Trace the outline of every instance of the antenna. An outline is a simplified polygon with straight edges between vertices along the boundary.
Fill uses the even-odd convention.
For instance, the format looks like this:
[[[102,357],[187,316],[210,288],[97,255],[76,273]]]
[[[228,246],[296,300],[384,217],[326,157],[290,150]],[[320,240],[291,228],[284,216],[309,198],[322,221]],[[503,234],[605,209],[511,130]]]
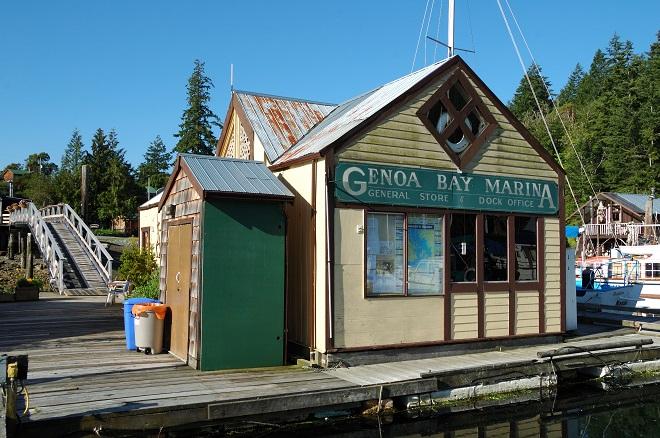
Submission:
[[[232,62],[230,65],[230,90],[233,91],[234,89],[234,65]]]
[[[454,56],[454,20],[455,4],[455,0],[449,0],[448,5],[448,42],[447,46],[448,50],[448,57]]]

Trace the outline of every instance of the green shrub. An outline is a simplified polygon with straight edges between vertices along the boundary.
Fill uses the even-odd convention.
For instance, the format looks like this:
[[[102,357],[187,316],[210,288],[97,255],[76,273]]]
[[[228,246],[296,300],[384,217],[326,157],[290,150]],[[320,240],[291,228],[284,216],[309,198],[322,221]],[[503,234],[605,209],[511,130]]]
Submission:
[[[133,296],[149,298],[158,300],[160,297],[160,274],[158,270],[156,270],[145,284],[138,286],[136,286],[132,293]]]
[[[40,280],[32,278],[26,278],[24,277],[19,279],[16,283],[16,287],[34,287],[36,286],[40,290],[43,284]]]
[[[118,276],[120,280],[128,280],[134,284],[136,288],[145,285],[157,271],[157,266],[154,255],[150,248],[144,249],[140,249],[133,238],[128,246],[124,250],[120,258],[120,266],[118,272]]]
[[[119,231],[110,229],[97,229],[92,232],[97,236],[102,236],[121,237],[126,237],[128,234],[124,232]]]

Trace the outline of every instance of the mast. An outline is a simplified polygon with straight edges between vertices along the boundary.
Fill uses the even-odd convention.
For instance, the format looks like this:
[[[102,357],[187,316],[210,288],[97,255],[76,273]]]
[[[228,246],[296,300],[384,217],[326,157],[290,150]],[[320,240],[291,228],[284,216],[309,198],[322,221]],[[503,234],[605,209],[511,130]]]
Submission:
[[[454,20],[455,0],[449,0],[448,5],[448,45],[447,43],[448,49],[448,57],[454,56]]]

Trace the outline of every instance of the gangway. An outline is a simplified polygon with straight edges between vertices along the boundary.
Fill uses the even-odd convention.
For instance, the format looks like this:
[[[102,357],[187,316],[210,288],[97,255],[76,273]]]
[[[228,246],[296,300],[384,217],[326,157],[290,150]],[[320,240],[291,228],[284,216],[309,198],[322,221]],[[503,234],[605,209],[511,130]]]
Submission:
[[[48,268],[51,284],[62,294],[71,295],[87,291],[107,292],[107,284],[112,278],[112,257],[86,224],[68,204],[53,205],[38,209],[29,201],[12,210],[8,219],[12,226],[25,225],[29,227],[40,250],[44,261]]]

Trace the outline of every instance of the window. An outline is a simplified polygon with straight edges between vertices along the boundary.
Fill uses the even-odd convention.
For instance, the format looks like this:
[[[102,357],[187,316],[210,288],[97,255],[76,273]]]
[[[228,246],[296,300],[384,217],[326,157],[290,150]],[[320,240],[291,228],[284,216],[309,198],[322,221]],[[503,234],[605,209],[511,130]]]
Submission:
[[[404,264],[403,238],[404,214],[375,213],[377,214],[368,214],[367,223],[367,273],[366,286],[368,295],[404,295],[404,274],[403,270]]]
[[[407,295],[425,295],[441,293],[443,284],[443,250],[442,227],[442,218],[434,215],[411,215],[406,218],[408,223],[407,230]]]
[[[520,217],[516,216],[514,220],[515,236],[516,269],[515,278],[518,281],[537,281],[537,219],[529,217]]]
[[[443,223],[442,216],[422,214],[368,213],[367,221],[366,245],[367,249],[366,278],[366,296],[392,296],[436,295],[443,293]]]
[[[476,214],[467,214],[455,213],[450,216],[451,220],[450,226],[451,270],[451,280],[455,282],[472,282],[476,281]]]
[[[469,149],[477,149],[485,139],[496,127],[496,122],[474,90],[462,73],[455,73],[420,109],[417,114],[425,125],[454,162],[460,168],[467,162],[472,154],[466,154]]]
[[[648,278],[660,278],[660,263],[645,263],[645,277]]]
[[[507,217],[503,216],[484,215],[484,281],[507,281],[507,248],[508,244],[507,235]]]

